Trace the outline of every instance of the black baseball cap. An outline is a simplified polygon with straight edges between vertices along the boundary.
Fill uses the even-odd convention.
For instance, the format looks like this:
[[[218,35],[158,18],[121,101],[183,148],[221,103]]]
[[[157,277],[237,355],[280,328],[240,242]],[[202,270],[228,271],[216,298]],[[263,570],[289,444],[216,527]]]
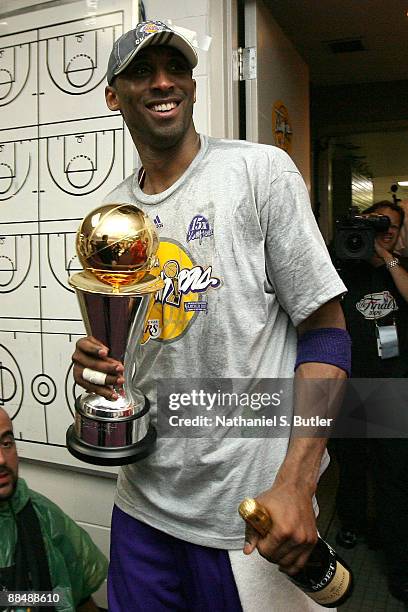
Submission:
[[[109,59],[106,77],[109,85],[110,85],[115,77],[127,68],[138,52],[150,45],[164,45],[173,47],[177,49],[184,55],[192,69],[197,65],[198,59],[196,51],[190,42],[183,36],[161,21],[153,20],[155,21],[146,21],[138,23],[135,29],[129,31],[116,40],[113,46]]]

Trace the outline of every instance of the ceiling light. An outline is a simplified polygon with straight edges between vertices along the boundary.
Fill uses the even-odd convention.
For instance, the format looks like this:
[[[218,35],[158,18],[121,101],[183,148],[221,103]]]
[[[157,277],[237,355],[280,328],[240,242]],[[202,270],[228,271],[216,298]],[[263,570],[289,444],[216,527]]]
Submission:
[[[408,187],[408,180],[404,180],[406,181],[398,181],[398,185],[402,187]]]

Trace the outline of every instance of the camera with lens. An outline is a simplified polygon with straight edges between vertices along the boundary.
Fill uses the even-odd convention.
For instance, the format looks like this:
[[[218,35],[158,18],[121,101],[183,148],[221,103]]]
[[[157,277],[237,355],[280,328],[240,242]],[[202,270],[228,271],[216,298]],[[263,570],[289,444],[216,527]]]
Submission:
[[[375,214],[365,215],[356,214],[352,209],[348,215],[335,221],[334,253],[337,258],[341,260],[368,260],[374,255],[374,243],[377,232],[378,233],[387,231],[390,225],[390,220],[388,216]]]

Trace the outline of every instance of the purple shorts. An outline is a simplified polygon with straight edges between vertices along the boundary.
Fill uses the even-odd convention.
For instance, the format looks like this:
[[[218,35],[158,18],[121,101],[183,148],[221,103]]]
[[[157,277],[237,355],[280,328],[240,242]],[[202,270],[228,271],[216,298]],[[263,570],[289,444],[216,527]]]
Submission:
[[[166,534],[131,517],[115,506],[112,514],[111,547],[108,588],[109,612],[243,612],[227,551],[201,546],[183,541]]]

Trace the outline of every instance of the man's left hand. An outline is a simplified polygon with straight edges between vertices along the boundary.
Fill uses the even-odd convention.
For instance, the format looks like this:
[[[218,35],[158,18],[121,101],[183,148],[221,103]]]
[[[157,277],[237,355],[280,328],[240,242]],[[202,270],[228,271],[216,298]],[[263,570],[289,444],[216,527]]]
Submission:
[[[274,485],[267,491],[256,497],[257,501],[265,507],[269,514],[272,522],[271,527],[267,535],[262,538],[250,525],[246,526],[244,554],[251,554],[256,547],[260,554],[269,561],[279,564],[279,569],[290,575],[296,574],[305,564],[317,540],[317,533],[316,524],[312,501],[312,495],[306,488],[303,490],[291,484],[275,481]]]

